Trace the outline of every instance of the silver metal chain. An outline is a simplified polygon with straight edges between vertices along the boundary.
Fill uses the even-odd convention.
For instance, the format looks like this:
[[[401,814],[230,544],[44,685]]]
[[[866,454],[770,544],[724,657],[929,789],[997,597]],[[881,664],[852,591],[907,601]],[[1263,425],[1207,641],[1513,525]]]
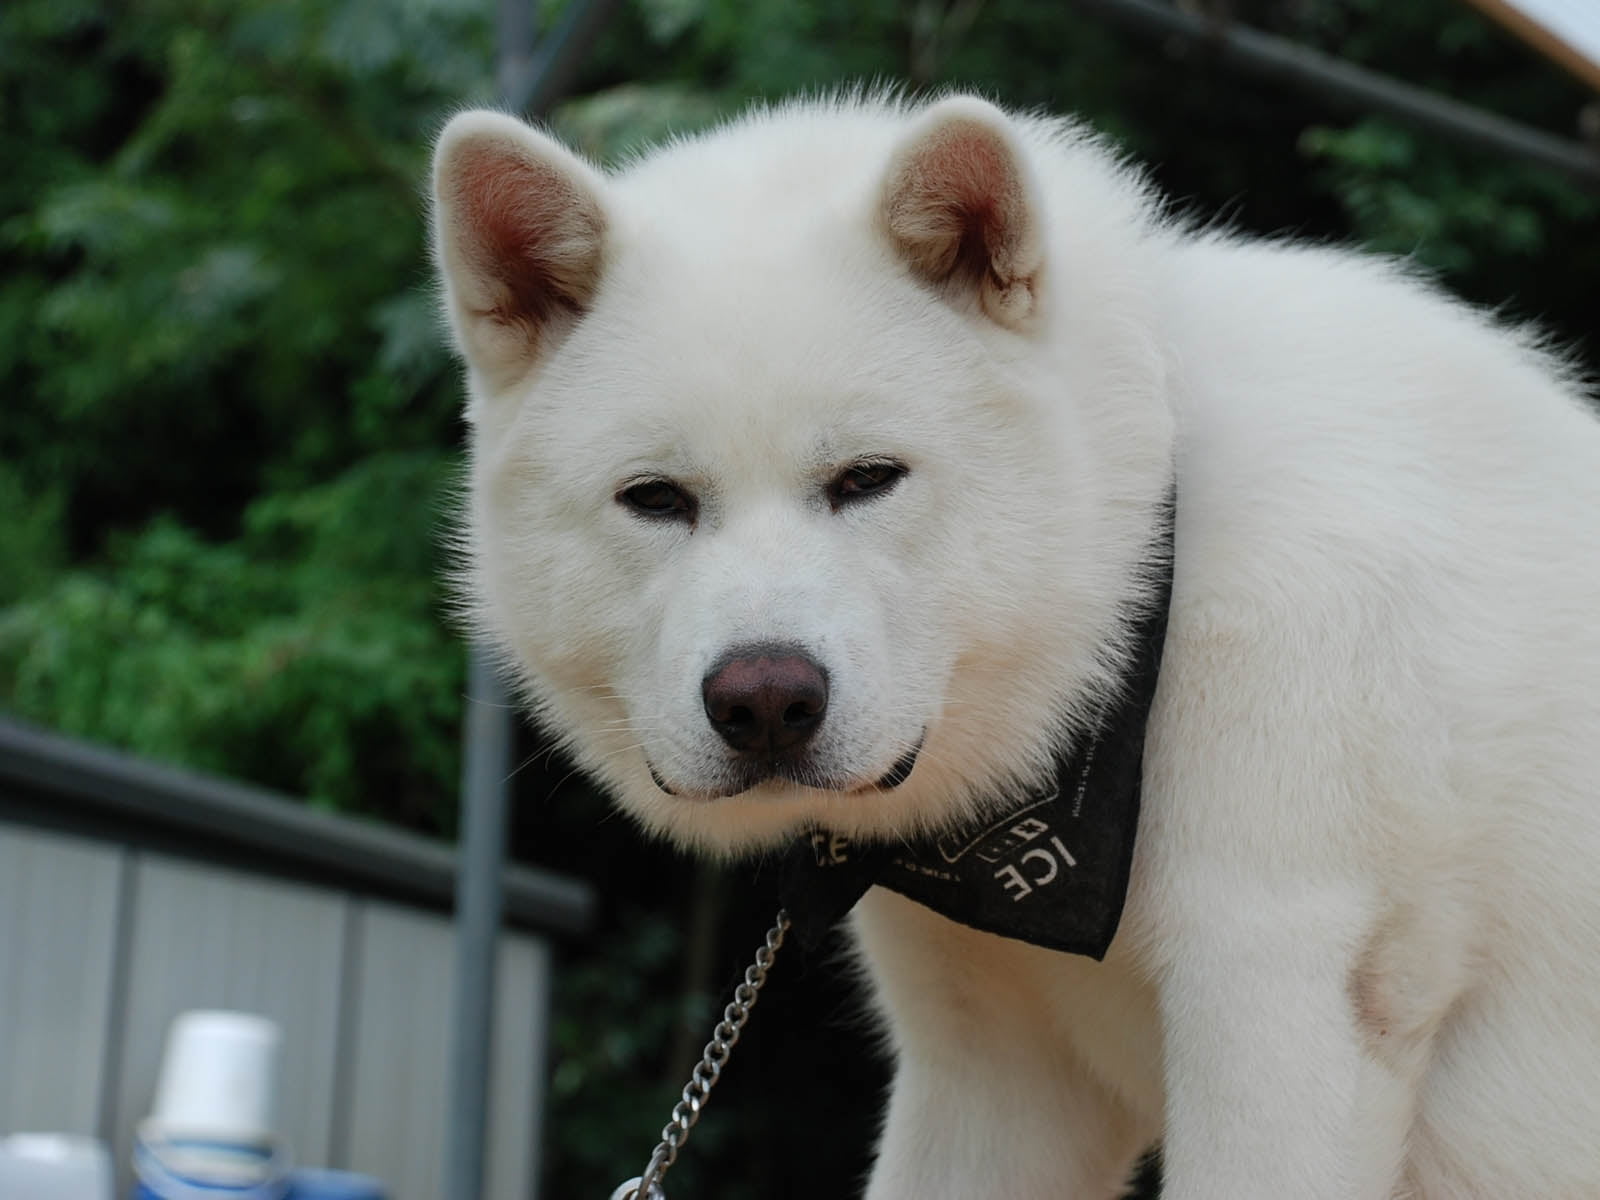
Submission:
[[[621,1185],[612,1194],[611,1200],[666,1200],[660,1181],[676,1160],[722,1072],[760,994],[770,970],[791,926],[787,911],[780,909],[773,925],[737,987],[690,1077],[651,1157],[643,1175]]]

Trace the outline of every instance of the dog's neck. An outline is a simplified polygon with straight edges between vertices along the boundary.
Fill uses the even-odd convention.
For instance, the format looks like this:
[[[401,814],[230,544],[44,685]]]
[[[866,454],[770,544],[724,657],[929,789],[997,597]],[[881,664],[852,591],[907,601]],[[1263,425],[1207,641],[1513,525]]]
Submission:
[[[980,825],[908,843],[856,844],[819,828],[807,831],[792,848],[784,868],[782,899],[802,943],[814,947],[872,885],[889,888],[963,925],[1060,951],[1103,958],[1115,934],[1124,904],[1138,819],[1145,734],[1157,684],[1171,599],[1175,504],[1170,493],[1149,553],[1150,595],[1136,621],[1121,685],[1089,732],[1060,754],[1053,783],[997,807],[1003,814]]]

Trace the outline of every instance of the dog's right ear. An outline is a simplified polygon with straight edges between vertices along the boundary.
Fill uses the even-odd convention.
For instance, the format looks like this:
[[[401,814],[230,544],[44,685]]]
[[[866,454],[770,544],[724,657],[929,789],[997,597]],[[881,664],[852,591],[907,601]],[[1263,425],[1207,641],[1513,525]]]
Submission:
[[[461,353],[489,387],[497,390],[514,382],[588,308],[600,280],[607,221],[603,201],[604,184],[598,172],[556,142],[510,116],[474,110],[450,120],[436,143],[432,172],[434,246],[452,328]]]
[[[881,194],[880,219],[891,244],[916,276],[946,291],[952,298],[972,302],[995,322],[1013,329],[1027,328],[1039,310],[1044,250],[1033,177],[1008,117],[989,102],[958,95],[936,103],[915,119],[891,161]]]

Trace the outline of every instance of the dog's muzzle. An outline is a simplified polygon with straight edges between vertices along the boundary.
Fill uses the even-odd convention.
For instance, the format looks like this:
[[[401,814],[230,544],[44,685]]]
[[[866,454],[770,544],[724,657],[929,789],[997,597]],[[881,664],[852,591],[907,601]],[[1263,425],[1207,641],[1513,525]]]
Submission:
[[[752,762],[746,765],[745,772],[738,782],[722,791],[721,796],[736,795],[775,778],[783,778],[807,786],[824,786],[809,778],[803,763],[768,762],[763,769]],[[868,787],[875,791],[890,791],[903,784],[914,769],[925,738],[925,730],[913,746],[882,776]],[[666,795],[677,796],[680,792],[669,785],[652,763],[646,759],[646,766],[653,783]]]
[[[857,790],[861,786],[829,779],[816,769],[810,754],[811,744],[828,713],[829,679],[826,669],[798,645],[763,642],[735,647],[713,664],[702,680],[702,704],[707,721],[733,754],[726,764],[726,774],[713,795],[734,796],[774,779],[783,779],[801,786],[839,790]],[[868,788],[889,791],[906,781],[914,767],[924,740],[920,734],[915,744]],[[680,795],[647,760],[651,780],[666,795]]]

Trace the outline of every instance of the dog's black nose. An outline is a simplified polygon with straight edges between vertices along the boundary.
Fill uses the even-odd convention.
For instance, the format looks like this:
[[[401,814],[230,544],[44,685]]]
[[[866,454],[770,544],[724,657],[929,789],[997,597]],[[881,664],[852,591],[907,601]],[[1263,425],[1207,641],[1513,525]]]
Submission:
[[[781,647],[753,647],[721,660],[704,678],[702,688],[704,708],[713,727],[729,745],[740,752],[767,757],[805,743],[820,725],[828,703],[828,678],[821,666],[803,653]]]

